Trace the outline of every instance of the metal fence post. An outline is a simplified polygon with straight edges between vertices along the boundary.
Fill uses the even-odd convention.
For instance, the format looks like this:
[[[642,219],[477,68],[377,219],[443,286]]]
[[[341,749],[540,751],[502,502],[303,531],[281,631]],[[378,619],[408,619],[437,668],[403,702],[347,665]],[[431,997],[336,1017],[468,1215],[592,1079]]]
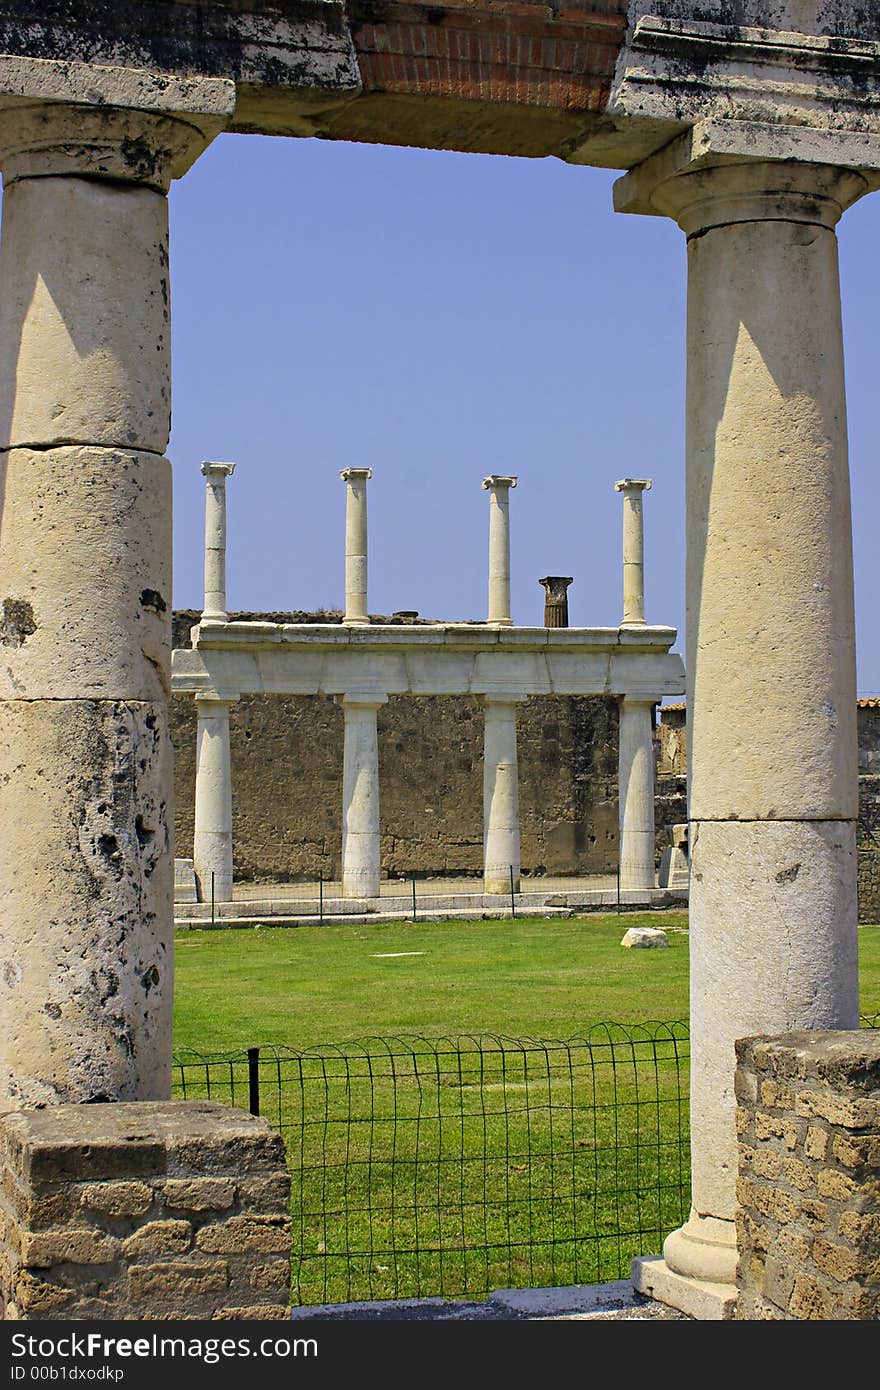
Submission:
[[[248,1067],[249,1097],[249,1110],[252,1115],[259,1116],[260,1111],[259,1046],[247,1049]]]
[[[319,875],[319,921],[323,923],[323,875],[321,871]]]
[[[212,870],[211,877],[211,923],[212,929],[215,925],[215,875]]]
[[[416,887],[416,877],[414,872],[412,875],[412,901],[413,921],[417,921],[417,910]]]
[[[516,915],[515,892],[514,887],[514,869],[512,865],[509,865],[510,888],[512,917],[515,919]]]

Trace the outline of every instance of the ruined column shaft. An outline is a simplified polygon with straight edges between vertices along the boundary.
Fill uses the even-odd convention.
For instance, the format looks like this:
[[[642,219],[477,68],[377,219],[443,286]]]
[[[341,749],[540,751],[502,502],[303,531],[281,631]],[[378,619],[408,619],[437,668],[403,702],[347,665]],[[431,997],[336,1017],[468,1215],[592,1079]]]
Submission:
[[[361,699],[346,695],[340,699],[344,714],[343,815],[342,830],[342,890],[345,897],[378,897],[380,886],[380,815],[377,711],[385,699]]]
[[[620,700],[619,737],[619,880],[621,890],[646,890],[655,887],[654,854],[655,850],[654,813],[655,772],[652,713],[654,702],[627,698]]]
[[[645,620],[644,575],[644,536],[643,493],[651,488],[651,481],[646,479],[625,479],[615,483],[615,489],[623,494],[623,624],[643,624]]]
[[[346,469],[339,475],[346,483],[345,582],[345,610],[343,622],[355,625],[365,625],[369,624],[368,599],[368,536],[367,513],[367,483],[372,475],[372,469]]]
[[[202,472],[206,479],[204,594],[203,618],[225,622],[228,618],[226,576],[227,529],[226,487],[227,479],[234,471],[235,464],[205,462],[202,466]]]
[[[172,780],[167,705],[170,683],[171,555],[171,478],[164,452],[171,417],[166,165],[208,142],[195,127],[155,113],[50,105],[0,113],[0,158],[4,179],[0,275],[0,439],[4,512],[0,543],[1,639],[5,648],[0,693],[0,941],[4,1026],[0,1036],[0,1107],[163,1097],[170,1087],[172,982]]]
[[[230,705],[227,701],[197,698],[197,741],[193,857],[200,901],[229,902],[232,898],[233,874],[232,784],[230,746]]]
[[[503,699],[484,697],[484,891],[489,894],[507,894],[520,889],[520,837],[517,746],[517,704],[522,697]]]
[[[510,476],[493,475],[483,480],[483,486],[489,493],[489,504],[488,609],[487,623],[511,626],[509,491],[516,486],[517,478]]]

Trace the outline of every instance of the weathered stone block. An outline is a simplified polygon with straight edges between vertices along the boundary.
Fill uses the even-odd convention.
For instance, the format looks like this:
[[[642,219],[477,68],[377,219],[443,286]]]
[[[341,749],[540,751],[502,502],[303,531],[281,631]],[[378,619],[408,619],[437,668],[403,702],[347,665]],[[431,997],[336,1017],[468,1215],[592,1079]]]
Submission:
[[[233,1308],[250,1318],[285,1317],[289,1308],[289,1187],[283,1145],[266,1121],[211,1102],[184,1101],[54,1107],[43,1110],[23,1110],[0,1117],[0,1156],[3,1160],[3,1187],[0,1193],[0,1303],[9,1318],[145,1319],[230,1317]],[[30,1222],[32,1211],[40,1215],[39,1229]]]

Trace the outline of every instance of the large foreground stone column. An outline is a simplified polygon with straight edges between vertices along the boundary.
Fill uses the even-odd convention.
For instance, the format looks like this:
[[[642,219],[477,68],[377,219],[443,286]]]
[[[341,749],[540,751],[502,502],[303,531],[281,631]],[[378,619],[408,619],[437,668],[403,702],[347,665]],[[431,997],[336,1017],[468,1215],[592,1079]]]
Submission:
[[[223,622],[228,620],[226,572],[227,527],[226,482],[235,470],[235,463],[205,462],[201,465],[201,471],[206,480],[204,591],[203,618]]]
[[[346,486],[345,579],[345,610],[343,622],[354,625],[369,625],[368,598],[368,535],[367,512],[367,484],[372,475],[371,468],[349,468],[339,473]]]
[[[342,830],[342,892],[345,897],[378,897],[380,886],[380,820],[377,710],[388,700],[386,696],[347,694],[339,698],[344,715],[343,817]]]
[[[230,701],[214,698],[196,697],[197,727],[193,860],[200,901],[228,902],[232,900],[233,874],[232,785],[230,748]]]
[[[627,697],[620,700],[619,733],[619,881],[621,890],[646,890],[655,887],[654,856],[655,846],[654,813],[655,772],[653,734],[653,702]]]
[[[507,626],[512,624],[510,588],[510,541],[509,496],[510,489],[517,486],[517,478],[513,476],[491,475],[483,480],[482,487],[489,492],[490,503],[489,536],[488,623]]]
[[[163,451],[168,438],[170,341],[166,188],[172,174],[182,173],[222,124],[219,119],[50,103],[5,107],[0,114],[0,158],[4,179],[0,282],[0,436],[3,512],[0,534],[0,955],[0,1109],[47,1104],[163,1097],[170,1085],[172,962],[172,781],[167,706],[170,683],[171,553],[171,476]],[[33,63],[44,86],[48,69],[63,90],[66,64]],[[96,101],[115,69],[101,69],[85,101]],[[14,60],[18,88],[30,65]],[[232,89],[217,83],[228,110]],[[213,87],[193,79],[192,94]],[[8,60],[0,59],[0,91]]]
[[[517,705],[524,697],[516,695],[485,695],[483,699],[485,724],[484,736],[484,891],[488,894],[509,894],[520,889],[520,838],[517,747]]]
[[[735,1273],[736,1145],[733,1084],[735,1038],[797,1029],[852,1028],[858,1021],[856,923],[856,707],[850,510],[840,302],[835,223],[867,186],[858,174],[820,165],[754,162],[674,170],[675,151],[667,152],[618,184],[618,207],[673,214],[688,237],[689,286],[688,329],[687,674],[691,748],[689,780],[693,1206],[691,1221],[665,1243],[666,1266],[676,1275],[731,1286]]]

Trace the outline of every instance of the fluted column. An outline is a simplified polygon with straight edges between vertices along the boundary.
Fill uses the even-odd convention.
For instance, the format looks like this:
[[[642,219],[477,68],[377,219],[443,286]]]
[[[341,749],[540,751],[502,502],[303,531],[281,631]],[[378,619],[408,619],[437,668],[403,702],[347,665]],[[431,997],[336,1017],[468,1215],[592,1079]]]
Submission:
[[[517,706],[525,697],[517,695],[484,695],[484,891],[488,894],[509,894],[520,889],[520,835],[517,745]]]
[[[512,625],[510,589],[510,541],[509,496],[510,489],[517,486],[517,478],[513,476],[491,475],[483,480],[482,487],[488,491],[490,500],[489,531],[488,623],[506,626]]]
[[[351,693],[338,698],[344,713],[343,820],[342,825],[342,890],[345,897],[377,897],[380,889],[380,817],[377,712],[388,697]]]
[[[644,538],[643,493],[652,487],[651,479],[627,479],[616,481],[615,490],[623,494],[623,616],[622,621],[624,625],[645,623],[644,573]]]
[[[569,624],[568,589],[573,581],[573,577],[557,576],[548,576],[538,581],[545,588],[544,626],[553,629],[567,628]]]
[[[227,525],[226,484],[235,469],[235,463],[204,462],[200,469],[206,480],[204,588],[203,618],[223,622],[228,620],[226,582]]]
[[[200,901],[228,902],[232,900],[233,874],[232,785],[230,746],[230,700],[198,696],[196,700],[197,716],[197,739],[193,859]]]
[[[198,155],[226,118],[117,108],[106,94],[118,69],[100,68],[76,105],[5,100],[0,115],[0,161],[4,180],[0,280],[0,458],[3,520],[0,542],[3,659],[0,688],[0,947],[4,1025],[0,1031],[0,1107],[166,1097],[170,1088],[173,961],[173,791],[168,716],[171,632],[171,474],[164,452],[170,421],[167,187]],[[35,89],[63,92],[77,65],[0,57],[0,95],[10,61],[19,90],[33,68]],[[233,85],[191,79],[190,96],[217,94],[231,111]],[[171,78],[156,99],[170,99],[179,85]],[[129,94],[137,89],[130,72],[118,79]]]
[[[345,610],[343,622],[353,625],[369,625],[368,601],[368,536],[367,513],[367,482],[372,476],[371,468],[349,468],[340,473],[341,479],[346,482],[345,583]]]
[[[655,771],[653,733],[653,701],[627,697],[620,700],[619,729],[619,880],[621,890],[646,890],[655,887],[654,855],[655,849],[654,812]]]
[[[692,1215],[665,1243],[665,1261],[674,1275],[732,1286],[736,1260],[735,1038],[800,1029],[851,1028],[858,1024],[855,827],[857,794],[852,553],[840,297],[835,223],[867,186],[852,170],[785,161],[687,164],[690,138],[617,184],[617,207],[673,215],[688,237],[687,642],[690,851]],[[755,148],[751,131],[742,148]]]

